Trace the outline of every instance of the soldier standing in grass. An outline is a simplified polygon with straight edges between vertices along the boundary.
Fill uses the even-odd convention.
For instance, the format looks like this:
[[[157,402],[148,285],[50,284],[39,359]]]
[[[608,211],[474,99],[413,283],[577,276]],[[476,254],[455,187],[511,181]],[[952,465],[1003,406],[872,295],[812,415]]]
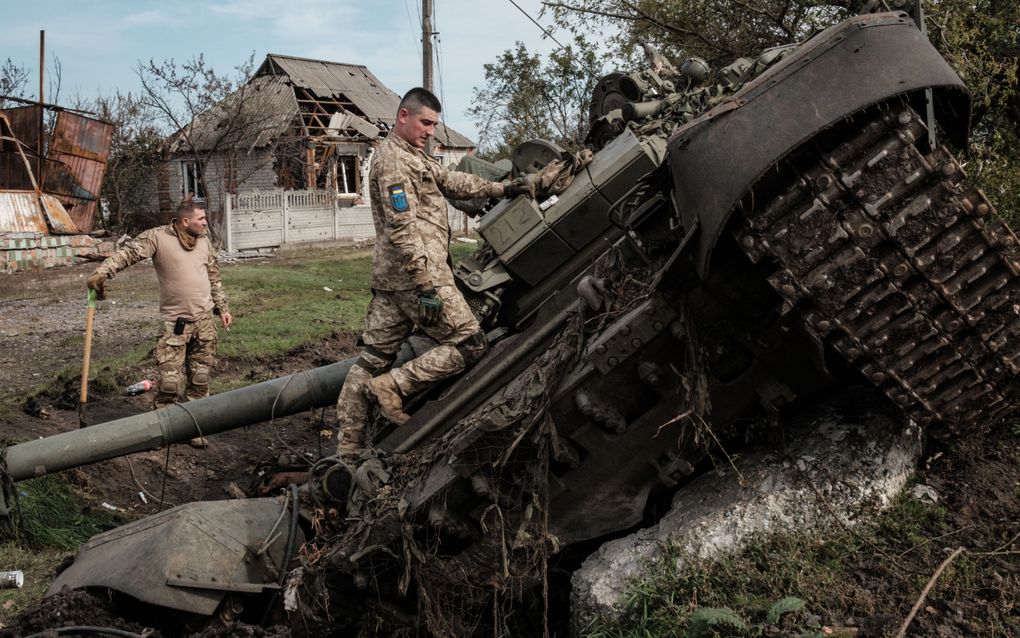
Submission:
[[[369,180],[371,206],[376,233],[372,279],[373,297],[368,308],[362,340],[364,346],[356,363],[350,369],[338,398],[337,410],[340,427],[339,455],[356,453],[364,448],[370,396],[377,402],[384,417],[398,425],[409,419],[403,408],[404,399],[464,370],[482,357],[488,347],[487,338],[455,284],[449,254],[450,231],[446,196],[459,199],[511,197],[535,193],[527,181],[500,183],[447,169],[423,151],[438,122],[441,105],[435,95],[423,88],[413,88],[401,99],[394,127],[380,147],[371,164]],[[398,368],[390,370],[402,342],[408,338],[416,326],[439,344]]]
[[[177,403],[183,391],[186,400],[208,397],[210,374],[216,352],[217,332],[214,315],[218,315],[225,329],[233,323],[221,281],[215,252],[207,236],[207,219],[204,207],[194,202],[190,193],[181,204],[169,224],[144,231],[103,262],[88,279],[87,284],[102,300],[106,280],[131,265],[151,257],[156,270],[160,294],[160,314],[164,322],[164,332],[155,349],[159,376],[153,406],[158,409]],[[196,437],[190,441],[194,447],[203,447],[207,444],[203,437]]]

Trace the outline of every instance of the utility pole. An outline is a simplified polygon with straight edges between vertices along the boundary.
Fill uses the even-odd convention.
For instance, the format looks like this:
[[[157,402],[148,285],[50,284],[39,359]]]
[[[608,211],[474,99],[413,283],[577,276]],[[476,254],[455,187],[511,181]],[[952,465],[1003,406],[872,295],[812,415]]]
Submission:
[[[423,86],[428,91],[433,91],[433,80],[432,25],[432,0],[422,0],[422,27],[423,31],[422,40]],[[425,152],[431,156],[432,151],[432,139],[430,138],[426,144]]]
[[[422,49],[423,59],[423,87],[429,91],[433,91],[433,59],[432,38],[433,34],[432,29],[432,0],[423,0],[422,5],[422,24],[423,32],[422,41],[423,45]]]

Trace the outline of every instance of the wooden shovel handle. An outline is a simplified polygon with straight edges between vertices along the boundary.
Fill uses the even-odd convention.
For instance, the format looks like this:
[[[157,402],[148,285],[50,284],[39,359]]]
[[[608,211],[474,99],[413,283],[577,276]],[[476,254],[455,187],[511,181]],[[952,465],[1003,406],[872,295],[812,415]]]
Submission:
[[[89,290],[88,295],[86,324],[84,342],[84,346],[83,367],[81,385],[80,403],[84,404],[87,400],[87,393],[91,352],[93,328],[96,300],[96,292],[93,290]]]

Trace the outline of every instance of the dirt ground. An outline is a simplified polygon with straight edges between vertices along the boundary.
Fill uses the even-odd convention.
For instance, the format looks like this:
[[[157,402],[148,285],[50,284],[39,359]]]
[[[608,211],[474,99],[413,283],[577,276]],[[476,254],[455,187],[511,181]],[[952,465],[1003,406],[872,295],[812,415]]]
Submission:
[[[0,404],[8,407],[0,413],[0,439],[11,441],[42,437],[79,428],[77,404],[85,320],[85,280],[96,265],[87,264],[27,273],[0,274]],[[244,491],[255,490],[261,467],[297,453],[330,454],[336,442],[319,432],[335,428],[334,410],[327,409],[210,436],[210,446],[199,450],[182,443],[171,448],[169,455],[163,450],[139,453],[123,459],[113,459],[71,471],[72,480],[92,506],[107,504],[138,517],[158,512],[160,494],[168,506],[194,500],[230,498],[235,492],[232,483]],[[109,299],[99,302],[94,326],[93,361],[154,346],[160,332],[155,274],[151,265],[140,264],[121,274],[109,284]],[[317,344],[306,345],[276,360],[218,359],[213,376],[222,383],[275,377],[327,364],[352,356],[354,336],[347,333],[334,333]],[[84,416],[91,425],[150,410],[151,393],[129,398],[120,391],[137,380],[155,378],[155,365],[150,357],[139,366],[105,373],[116,380],[115,388],[89,397]],[[45,392],[26,412],[24,399],[41,388]],[[55,375],[67,368],[75,371],[67,380],[58,380]],[[29,413],[41,408],[46,419]]]
[[[1020,622],[1014,604],[1020,592],[1020,566],[1017,559],[1020,513],[1020,438],[1009,426],[947,442],[935,443],[917,479],[938,492],[949,513],[951,535],[932,543],[940,548],[962,545],[975,555],[966,589],[933,590],[911,627],[910,636],[1020,635]],[[94,266],[85,263],[76,267],[0,276],[0,405],[0,439],[23,440],[78,428],[78,412],[65,401],[78,390],[74,383],[54,381],[58,372],[81,364],[85,278]],[[210,437],[207,450],[177,444],[169,451],[142,452],[125,459],[114,459],[69,472],[72,480],[92,507],[106,503],[136,518],[157,512],[160,494],[169,506],[192,500],[232,498],[239,489],[250,494],[257,490],[260,470],[294,453],[329,454],[336,442],[320,433],[335,428],[334,410],[326,409]],[[154,344],[159,330],[152,267],[138,265],[112,283],[114,295],[100,307],[96,322],[94,357],[108,357]],[[306,345],[273,360],[219,360],[214,373],[222,381],[267,378],[330,363],[354,355],[353,334],[336,332],[318,343]],[[854,557],[858,586],[881,601],[877,608],[908,610],[919,593],[902,578],[890,578],[879,556]],[[114,395],[88,403],[88,421],[96,423],[147,410],[150,397]],[[21,409],[24,397],[50,383],[55,387],[40,401],[49,418],[35,417]],[[918,552],[897,558],[907,573],[928,576],[935,566]],[[902,619],[901,613],[875,617],[874,628],[854,635],[886,636]],[[72,599],[40,605],[40,627],[51,617],[47,604],[88,611],[93,599]],[[152,378],[152,362],[113,375],[121,387],[141,378]],[[844,624],[848,619],[833,618],[831,624]],[[144,503],[138,492],[148,493]]]

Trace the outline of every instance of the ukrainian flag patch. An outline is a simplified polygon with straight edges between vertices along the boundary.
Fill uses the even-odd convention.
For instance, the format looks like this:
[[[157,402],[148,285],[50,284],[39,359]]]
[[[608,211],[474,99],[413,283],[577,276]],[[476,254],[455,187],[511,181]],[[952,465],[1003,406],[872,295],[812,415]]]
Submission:
[[[409,209],[409,205],[406,192],[404,188],[403,184],[395,184],[389,187],[389,200],[394,211],[398,213],[407,211]]]

